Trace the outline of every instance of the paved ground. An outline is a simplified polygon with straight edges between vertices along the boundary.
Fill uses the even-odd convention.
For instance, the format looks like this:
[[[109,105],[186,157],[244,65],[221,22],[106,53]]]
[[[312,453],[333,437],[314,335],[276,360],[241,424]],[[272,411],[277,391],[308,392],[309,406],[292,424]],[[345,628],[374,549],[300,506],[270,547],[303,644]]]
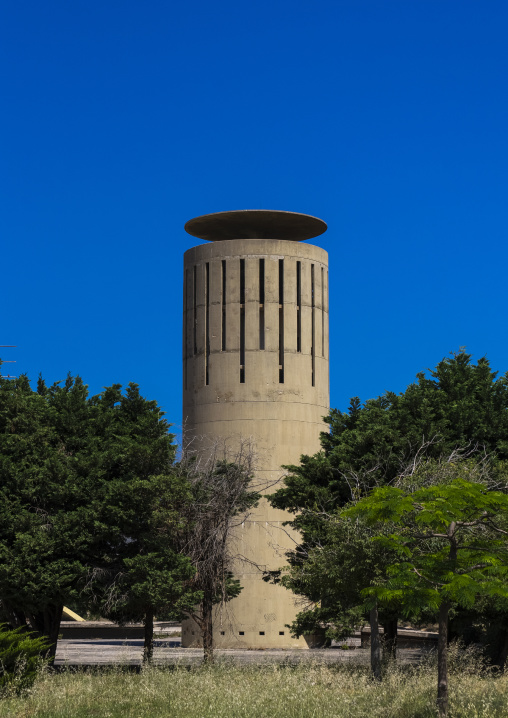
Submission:
[[[56,665],[88,666],[121,664],[134,666],[142,664],[143,641],[139,639],[83,639],[79,640],[61,639],[58,643],[56,658]],[[330,664],[345,662],[368,663],[370,659],[370,653],[368,649],[343,650],[339,648],[329,649],[293,650],[216,650],[217,659],[224,659],[241,665],[275,663],[288,663],[293,664],[315,662]],[[201,649],[182,648],[178,637],[155,640],[154,661],[159,664],[170,665],[189,665],[198,664],[202,661],[203,653]],[[422,649],[400,649],[398,658],[404,662],[418,662],[422,655]]]

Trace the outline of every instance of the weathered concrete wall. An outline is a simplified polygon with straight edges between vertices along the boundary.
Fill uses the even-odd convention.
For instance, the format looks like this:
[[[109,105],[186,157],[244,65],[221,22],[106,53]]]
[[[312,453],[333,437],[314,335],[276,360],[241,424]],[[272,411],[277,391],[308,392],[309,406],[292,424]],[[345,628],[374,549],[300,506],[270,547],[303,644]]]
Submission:
[[[283,472],[281,465],[298,463],[301,454],[313,454],[320,448],[319,433],[327,429],[322,420],[329,410],[328,292],[327,253],[321,248],[288,240],[250,239],[219,241],[194,247],[184,254],[184,327],[183,348],[184,382],[183,417],[187,432],[211,438],[253,437],[260,457],[255,480],[267,486],[279,480]],[[293,545],[296,538],[282,523],[289,518],[286,513],[272,508],[264,499],[243,524],[235,540],[239,553],[247,559],[237,565],[237,574],[244,589],[239,597],[229,603],[215,622],[214,637],[218,647],[308,647],[304,639],[292,639],[285,625],[293,620],[297,612],[293,595],[285,589],[263,582],[260,571],[248,561],[268,569],[278,569],[284,562],[284,552]],[[198,632],[191,622],[184,622],[182,640],[184,646],[198,645]]]

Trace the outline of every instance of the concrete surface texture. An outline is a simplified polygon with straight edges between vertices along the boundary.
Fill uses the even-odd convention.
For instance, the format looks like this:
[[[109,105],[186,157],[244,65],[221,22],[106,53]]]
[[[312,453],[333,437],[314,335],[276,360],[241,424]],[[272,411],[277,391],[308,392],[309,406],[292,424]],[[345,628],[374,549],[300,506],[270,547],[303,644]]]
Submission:
[[[247,239],[220,239],[221,216],[215,215],[190,221],[212,242],[189,249],[184,256],[183,413],[186,434],[204,441],[225,440],[229,441],[254,440],[258,457],[255,484],[265,494],[276,489],[283,472],[282,465],[299,463],[300,454],[313,454],[320,449],[319,434],[326,429],[323,419],[329,408],[328,275],[327,253],[321,248],[284,238],[301,215],[279,212],[273,228],[274,239],[265,238],[270,231],[270,217],[258,217],[257,226],[265,237],[259,239],[251,217],[248,222]],[[243,587],[242,594],[217,612],[214,629],[217,648],[308,648],[308,640],[291,638],[286,624],[293,620],[298,610],[294,596],[284,588],[262,581],[262,571],[280,568],[285,562],[284,554],[299,538],[282,524],[290,517],[262,500],[244,521],[235,538],[235,552],[244,559],[236,562],[235,572]],[[183,624],[182,646],[199,646],[199,630],[190,620]],[[226,226],[241,234],[241,216],[250,215],[244,212],[230,213]],[[327,228],[321,220],[316,220],[316,234]],[[283,215],[290,215],[285,226]],[[302,234],[313,224],[308,222]]]

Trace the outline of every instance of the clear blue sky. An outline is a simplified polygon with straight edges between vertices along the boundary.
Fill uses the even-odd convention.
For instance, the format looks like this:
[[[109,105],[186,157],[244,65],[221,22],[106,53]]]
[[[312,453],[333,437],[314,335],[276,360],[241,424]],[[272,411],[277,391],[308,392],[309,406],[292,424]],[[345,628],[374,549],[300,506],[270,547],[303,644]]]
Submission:
[[[508,3],[500,0],[287,0],[169,2],[160,0],[21,0],[3,3],[0,15],[1,129],[1,303],[0,344],[17,344],[16,350],[0,350],[19,363],[3,367],[36,378],[40,371],[49,383],[64,378],[68,371],[81,374],[94,394],[110,383],[136,381],[145,395],[158,400],[173,423],[181,422],[181,338],[182,254],[197,241],[183,231],[185,220],[204,213],[248,207],[289,210],[320,216],[330,228],[318,241],[330,254],[331,406],[345,409],[352,394],[367,399],[389,390],[402,391],[418,371],[435,365],[443,356],[465,344],[476,359],[486,354],[496,370],[508,371],[507,301],[508,157]]]

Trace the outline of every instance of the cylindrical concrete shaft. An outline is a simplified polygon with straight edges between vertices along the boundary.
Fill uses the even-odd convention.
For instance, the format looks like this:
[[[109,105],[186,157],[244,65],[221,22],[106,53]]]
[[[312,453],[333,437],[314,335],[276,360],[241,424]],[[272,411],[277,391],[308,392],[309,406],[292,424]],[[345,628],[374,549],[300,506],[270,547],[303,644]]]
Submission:
[[[301,454],[313,454],[320,449],[319,433],[327,429],[322,420],[329,408],[328,303],[328,276],[327,253],[321,248],[288,240],[243,239],[219,241],[195,247],[187,251],[184,258],[184,385],[183,418],[187,434],[230,440],[235,437],[253,438],[259,457],[256,481],[271,487],[284,474],[280,466],[299,463]],[[274,570],[285,564],[284,552],[293,547],[299,538],[282,525],[290,515],[271,506],[263,499],[245,521],[235,540],[235,549],[248,560],[237,563],[236,572],[244,591],[227,605],[214,626],[214,642],[219,647],[307,647],[307,641],[291,639],[287,626],[298,612],[294,596],[284,588],[263,581],[261,569]],[[199,645],[198,631],[190,620],[184,623],[182,641],[184,646]]]

